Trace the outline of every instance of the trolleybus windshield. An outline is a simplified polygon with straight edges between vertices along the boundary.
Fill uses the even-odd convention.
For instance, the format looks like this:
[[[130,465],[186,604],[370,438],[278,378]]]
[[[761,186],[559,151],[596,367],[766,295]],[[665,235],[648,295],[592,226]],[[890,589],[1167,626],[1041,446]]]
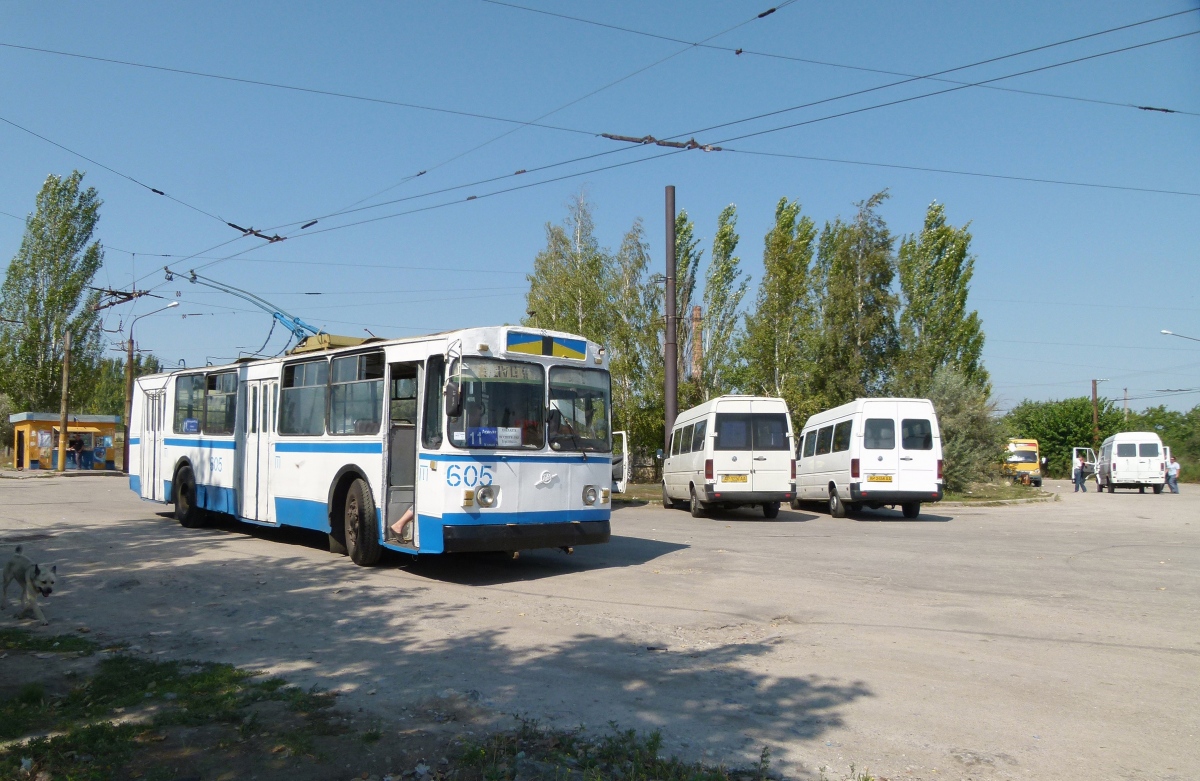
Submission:
[[[541,449],[544,445],[545,395],[545,375],[543,367],[537,364],[466,356],[460,364],[456,359],[451,365],[450,376],[461,383],[461,414],[449,418],[450,443],[458,448],[492,448]]]

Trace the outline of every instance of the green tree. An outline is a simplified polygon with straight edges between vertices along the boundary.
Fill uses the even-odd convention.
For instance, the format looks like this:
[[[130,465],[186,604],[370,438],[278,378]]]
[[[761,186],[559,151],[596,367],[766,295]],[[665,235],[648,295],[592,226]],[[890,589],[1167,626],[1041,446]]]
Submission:
[[[649,279],[650,257],[642,223],[639,218],[625,235],[615,259],[615,276],[611,299],[611,329],[606,345],[610,351],[613,397],[613,415],[616,427],[629,431],[631,451],[643,455],[654,452],[663,442],[664,414],[662,332],[663,288]]]
[[[88,290],[104,259],[100,243],[92,240],[102,202],[94,188],[81,189],[82,173],[75,171],[69,177],[48,176],[37,197],[35,212],[29,216],[20,248],[8,267],[0,296],[0,388],[21,411],[58,411],[61,401],[61,383],[65,336],[69,332],[72,338],[70,398],[73,405],[91,396],[102,348],[98,314],[93,309],[99,294]]]
[[[782,397],[787,401],[794,420],[801,424],[818,409],[805,390],[809,380],[808,337],[813,320],[810,272],[816,230],[812,219],[802,215],[800,203],[783,198],[777,203],[774,225],[764,238],[763,276],[759,284],[753,311],[747,314],[739,350],[745,361],[738,375],[738,385],[748,393]]]
[[[676,295],[678,323],[677,335],[678,383],[678,409],[682,410],[690,408],[702,400],[702,394],[692,374],[693,339],[692,314],[698,272],[704,251],[699,248],[700,239],[695,236],[695,226],[685,210],[681,209],[676,216],[675,236],[676,258]]]
[[[529,314],[521,321],[526,325],[578,334],[603,344],[609,331],[608,287],[612,273],[612,257],[599,244],[595,236],[592,207],[582,190],[567,203],[568,215],[561,225],[546,224],[546,247],[535,257],[533,273],[526,276],[530,286],[526,299],[526,309]]]
[[[977,311],[967,311],[967,299],[976,259],[970,254],[969,224],[957,229],[947,223],[944,206],[935,202],[928,207],[921,234],[906,237],[901,243],[898,255],[899,280],[903,302],[899,324],[900,373],[896,380],[896,390],[903,395],[923,396],[936,370],[944,366],[954,366],[968,381],[987,391],[990,384],[981,356],[985,338]]]
[[[749,285],[748,277],[744,276],[740,267],[740,258],[734,254],[740,238],[736,231],[736,207],[731,204],[720,212],[709,265],[706,271],[703,298],[703,330],[701,343],[703,347],[702,375],[700,383],[702,401],[730,392],[736,383],[738,311]]]
[[[1054,401],[1024,401],[1015,407],[1004,417],[1003,422],[1008,437],[1038,439],[1040,454],[1048,459],[1048,470],[1051,476],[1065,477],[1070,475],[1072,451],[1074,447],[1091,447],[1093,440],[1092,404],[1090,397],[1077,397]],[[1098,404],[1100,435],[1101,440],[1123,429],[1123,416],[1110,399],[1100,399]]]
[[[845,223],[839,219],[826,224],[821,234],[817,262],[817,292],[819,296],[818,353],[813,389],[826,407],[833,407],[859,397],[887,394],[891,389],[897,348],[896,315],[899,300],[892,289],[895,272],[892,236],[877,209],[889,195],[884,190],[857,204],[858,211],[853,222]]]
[[[93,390],[88,400],[84,403],[82,411],[91,414],[114,415],[125,416],[126,362],[124,358],[105,358],[100,361]],[[135,353],[134,360],[134,377],[161,372],[160,362],[152,355],[143,356]]]
[[[972,483],[988,479],[993,471],[1004,441],[1004,434],[988,394],[959,370],[951,366],[940,366],[926,385],[925,392],[934,404],[940,427],[946,490],[960,492]]]

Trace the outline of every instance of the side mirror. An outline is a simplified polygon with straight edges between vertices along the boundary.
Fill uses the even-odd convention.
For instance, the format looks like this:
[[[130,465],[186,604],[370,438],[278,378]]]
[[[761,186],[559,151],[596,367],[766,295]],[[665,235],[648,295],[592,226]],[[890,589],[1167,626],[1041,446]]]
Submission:
[[[446,382],[444,390],[445,407],[447,416],[452,418],[459,417],[462,413],[462,406],[461,385],[452,380]]]
[[[660,460],[664,459],[664,452],[661,448],[657,450],[656,454],[656,458]]]

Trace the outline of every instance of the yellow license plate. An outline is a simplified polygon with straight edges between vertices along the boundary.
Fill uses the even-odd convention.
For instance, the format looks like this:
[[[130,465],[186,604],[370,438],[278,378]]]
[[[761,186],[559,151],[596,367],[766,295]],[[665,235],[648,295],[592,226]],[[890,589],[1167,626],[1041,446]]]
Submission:
[[[892,475],[868,475],[868,482],[884,482],[888,483],[892,482]]]
[[[721,479],[723,483],[748,483],[748,476],[739,474],[728,474],[726,475],[722,475]]]

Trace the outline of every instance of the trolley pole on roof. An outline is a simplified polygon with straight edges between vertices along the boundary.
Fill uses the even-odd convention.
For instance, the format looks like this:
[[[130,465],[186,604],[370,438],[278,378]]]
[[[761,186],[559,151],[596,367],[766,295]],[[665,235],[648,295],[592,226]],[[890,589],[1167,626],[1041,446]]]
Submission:
[[[666,317],[664,347],[664,375],[665,409],[664,450],[669,454],[672,430],[677,414],[677,368],[678,364],[677,351],[677,322],[676,279],[675,186],[669,185],[665,189],[666,245],[665,311]]]

